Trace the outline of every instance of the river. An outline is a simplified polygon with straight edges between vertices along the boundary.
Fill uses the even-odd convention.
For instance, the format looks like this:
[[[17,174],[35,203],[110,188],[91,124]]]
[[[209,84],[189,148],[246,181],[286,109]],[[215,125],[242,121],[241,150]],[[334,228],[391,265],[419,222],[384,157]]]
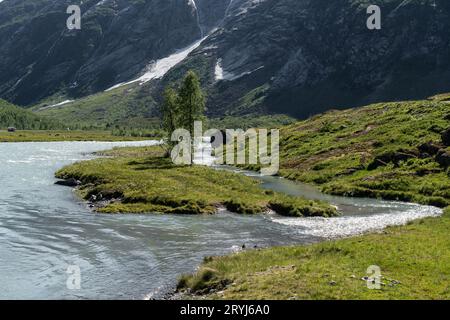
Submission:
[[[382,228],[388,225],[403,224],[411,220],[441,214],[440,209],[412,204],[366,199],[355,199],[329,196],[320,193],[315,188],[276,177],[260,177],[250,172],[240,172],[262,180],[264,188],[311,198],[328,200],[339,208],[344,216],[330,219],[314,218],[284,218],[273,215],[243,216],[222,212],[213,216],[125,215],[105,215],[92,213],[75,195],[72,189],[55,185],[54,172],[64,166],[76,161],[92,159],[92,152],[128,145],[148,145],[154,142],[131,142],[117,143],[95,142],[54,142],[50,143],[0,143],[0,299],[139,299],[160,298],[172,289],[179,274],[193,272],[205,256],[226,254],[239,250],[244,243],[247,248],[310,243],[333,237],[348,236]],[[70,290],[67,286],[69,266],[78,266],[81,271],[81,290]],[[233,168],[218,168],[229,170]]]

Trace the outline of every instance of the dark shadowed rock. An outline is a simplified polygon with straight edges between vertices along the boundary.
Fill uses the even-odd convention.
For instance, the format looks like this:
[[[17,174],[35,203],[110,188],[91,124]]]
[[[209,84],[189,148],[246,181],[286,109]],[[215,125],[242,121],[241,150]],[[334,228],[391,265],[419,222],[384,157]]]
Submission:
[[[374,160],[369,164],[368,169],[369,170],[375,170],[376,168],[388,165],[390,163],[392,163],[397,166],[401,161],[406,161],[406,160],[419,157],[419,152],[415,150],[403,150],[401,149],[395,152],[394,151],[388,152],[378,156],[376,156]]]
[[[427,154],[431,156],[433,156],[437,154],[442,147],[441,145],[438,145],[432,142],[428,142],[419,146],[418,149],[419,150],[421,154]]]
[[[441,136],[442,142],[445,146],[450,146],[450,128],[447,129],[443,132]]]
[[[450,166],[450,153],[443,149],[441,150],[440,150],[436,156],[436,162],[438,162],[442,167],[446,168]]]
[[[71,179],[63,180],[61,180],[54,183],[57,185],[58,185],[70,187],[76,187],[80,185],[81,183],[80,181],[73,178],[69,178]]]

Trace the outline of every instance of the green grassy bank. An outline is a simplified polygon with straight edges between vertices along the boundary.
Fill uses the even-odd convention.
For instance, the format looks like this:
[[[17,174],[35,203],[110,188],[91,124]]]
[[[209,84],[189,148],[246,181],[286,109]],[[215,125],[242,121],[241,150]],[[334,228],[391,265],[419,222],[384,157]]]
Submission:
[[[196,274],[182,277],[179,282],[180,291],[189,292],[188,298],[225,299],[450,299],[450,216],[450,207],[441,218],[429,218],[411,223],[406,226],[389,228],[379,233],[306,246],[279,247],[260,250],[255,250],[224,257],[207,258]],[[369,289],[364,278],[368,276],[367,268],[373,265],[379,266],[381,270],[381,289],[377,290]]]
[[[379,198],[421,203],[442,207],[450,206],[450,172],[448,168],[450,156],[450,147],[442,141],[442,133],[450,127],[450,94],[437,96],[427,100],[373,104],[369,106],[341,111],[331,111],[294,124],[281,129],[280,154],[280,175],[289,179],[318,185],[322,191],[337,195]]]
[[[280,214],[288,216],[333,216],[337,214],[334,208],[325,203],[287,196],[262,189],[254,179],[241,175],[200,166],[175,166],[170,159],[164,157],[164,150],[159,146],[140,148],[120,148],[102,154],[111,157],[82,162],[69,166],[57,172],[56,177],[63,179],[75,179],[81,182],[79,190],[81,196],[87,200],[91,199],[97,205],[97,211],[105,213],[146,213],[151,212],[181,214],[208,214],[215,213],[219,207],[226,207],[229,211],[244,214],[252,214],[264,212],[270,209]]]
[[[86,131],[76,130],[72,131],[62,130],[19,130],[15,132],[8,132],[4,130],[0,130],[0,142],[44,142],[67,141],[126,141],[149,140],[156,139],[156,138],[113,135],[110,131]]]

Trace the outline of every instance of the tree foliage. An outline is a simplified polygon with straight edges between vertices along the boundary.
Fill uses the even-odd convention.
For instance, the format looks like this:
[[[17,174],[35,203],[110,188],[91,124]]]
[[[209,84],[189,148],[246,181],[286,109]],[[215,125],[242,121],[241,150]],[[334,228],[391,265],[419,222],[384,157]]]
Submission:
[[[5,129],[8,127],[14,127],[20,130],[43,130],[58,129],[62,129],[62,125],[55,121],[43,118],[35,114],[30,111],[20,108],[0,99],[0,128]]]
[[[164,95],[164,101],[161,108],[162,118],[162,127],[167,135],[167,140],[169,145],[171,144],[170,137],[173,131],[177,129],[187,129],[192,135],[194,130],[194,121],[203,120],[204,116],[206,101],[205,95],[201,87],[200,81],[197,75],[194,71],[188,71],[178,90],[176,90],[171,87],[166,88]]]
[[[180,110],[179,114],[180,118],[180,124],[183,128],[188,130],[192,136],[194,129],[194,122],[199,120],[203,120],[204,116],[205,108],[205,96],[202,91],[199,79],[195,72],[189,71],[186,75],[179,91],[179,96]]]

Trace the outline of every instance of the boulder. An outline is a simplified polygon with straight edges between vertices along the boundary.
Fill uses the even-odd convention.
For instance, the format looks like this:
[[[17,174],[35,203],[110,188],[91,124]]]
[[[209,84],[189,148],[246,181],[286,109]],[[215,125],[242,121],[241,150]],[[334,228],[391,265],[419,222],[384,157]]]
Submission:
[[[442,147],[442,146],[436,144],[430,141],[419,146],[418,149],[420,151],[421,155],[426,154],[432,156],[436,155]],[[424,156],[420,156],[424,158],[426,157]]]
[[[446,146],[450,146],[450,128],[449,128],[445,130],[444,131],[441,135],[442,143]]]
[[[450,166],[450,153],[443,149],[441,149],[436,156],[435,161],[440,164],[442,167],[447,168]]]
[[[58,185],[70,187],[76,187],[80,185],[81,183],[80,181],[73,178],[69,178],[71,179],[61,180],[54,183],[57,185]]]
[[[394,152],[394,151],[387,152],[378,156],[376,156],[374,160],[369,164],[368,169],[369,170],[374,170],[378,168],[379,167],[389,165],[387,164],[392,163],[397,166],[401,161],[405,161],[412,158],[418,158],[419,156],[419,152],[415,150],[405,150],[401,149],[399,150]]]

